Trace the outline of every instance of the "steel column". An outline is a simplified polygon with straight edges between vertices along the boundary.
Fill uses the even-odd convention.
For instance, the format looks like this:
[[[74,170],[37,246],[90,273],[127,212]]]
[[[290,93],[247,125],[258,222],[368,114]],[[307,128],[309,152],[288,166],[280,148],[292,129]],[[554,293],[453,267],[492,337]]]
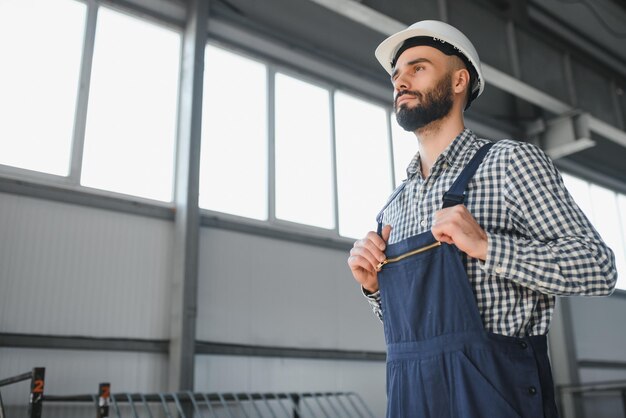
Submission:
[[[198,202],[203,80],[204,66],[204,52],[207,34],[208,0],[189,0],[186,27],[183,35],[181,79],[179,101],[179,115],[175,201],[175,233],[172,290],[171,295],[169,361],[169,390],[192,390],[194,381],[194,351],[196,330],[198,270],[198,255],[200,216]]]

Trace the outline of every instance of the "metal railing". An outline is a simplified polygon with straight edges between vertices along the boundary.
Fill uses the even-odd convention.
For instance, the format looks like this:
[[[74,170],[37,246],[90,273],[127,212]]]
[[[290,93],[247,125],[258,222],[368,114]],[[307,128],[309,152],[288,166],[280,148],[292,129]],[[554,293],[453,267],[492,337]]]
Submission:
[[[171,418],[190,418],[195,417],[228,418],[251,417],[270,418],[375,418],[361,397],[354,392],[274,393],[209,393],[177,392],[174,393],[140,394],[122,393],[109,395],[110,416],[121,418],[154,418],[158,417]],[[98,398],[94,395],[85,396],[45,396],[44,402],[90,402],[94,405]],[[98,414],[98,418],[107,416]],[[100,409],[104,405],[98,405]]]
[[[44,368],[37,368],[30,372],[0,381],[0,387],[28,379],[32,379],[28,418],[41,418],[43,404],[56,403],[59,407],[69,410],[79,408],[93,408],[93,414],[97,418],[113,417],[120,418],[285,418],[375,418],[373,414],[363,399],[353,392],[227,393],[209,393],[179,392],[146,394],[138,393],[111,393],[111,385],[107,383],[100,383],[97,394],[63,396],[44,394]],[[0,418],[7,418],[4,409],[0,394]]]
[[[622,411],[622,416],[626,418],[626,381],[607,381],[603,382],[597,382],[585,384],[567,385],[563,385],[557,386],[559,396],[560,410],[564,411],[564,401],[569,397],[573,400],[583,400],[593,398],[606,398],[621,399]],[[612,418],[618,418],[620,415],[612,415]]]
[[[40,418],[41,414],[44,391],[45,373],[45,368],[34,368],[29,372],[0,380],[0,387],[7,386],[16,383],[28,380],[31,380],[28,413],[28,418]],[[0,418],[6,418],[6,415],[2,399],[1,392],[0,393]]]

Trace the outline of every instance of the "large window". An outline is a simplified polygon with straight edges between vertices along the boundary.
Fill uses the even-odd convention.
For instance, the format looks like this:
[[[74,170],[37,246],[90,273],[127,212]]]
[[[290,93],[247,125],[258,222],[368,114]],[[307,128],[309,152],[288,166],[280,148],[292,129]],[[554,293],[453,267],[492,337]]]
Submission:
[[[598,231],[607,245],[614,251],[618,273],[618,279],[617,288],[626,290],[626,196],[614,192],[598,185],[592,184],[570,175],[562,174],[566,186],[577,203]]]
[[[177,99],[181,37],[179,33],[128,16],[100,6],[95,43],[85,138],[81,185],[164,201],[172,201],[176,134]]]
[[[86,10],[85,5],[73,0],[1,0],[0,5],[0,164],[62,176],[69,175],[72,139],[79,78]]]
[[[332,158],[330,94],[328,90],[279,73],[276,77],[275,88],[275,154],[276,214],[277,218],[329,229],[334,228],[334,182]]]
[[[267,93],[267,70],[264,64],[208,44],[205,50],[205,65],[203,99],[202,136],[199,203],[203,208],[261,220],[268,220],[268,186]]]
[[[363,237],[367,231],[376,229],[375,217],[385,202],[392,189],[392,174],[390,164],[391,159],[388,132],[388,117],[385,108],[364,101],[339,91],[335,96],[335,120],[337,159],[337,177],[339,216],[339,234],[348,237]]]
[[[200,183],[200,206],[206,209],[259,220],[282,220],[335,231],[345,237],[360,237],[376,227],[375,216],[393,187],[388,115],[385,108],[343,92],[339,92],[269,68],[262,63],[216,46],[207,45],[205,52],[205,66]],[[414,151],[401,158],[407,165]],[[269,92],[267,80],[272,80],[273,91]]]

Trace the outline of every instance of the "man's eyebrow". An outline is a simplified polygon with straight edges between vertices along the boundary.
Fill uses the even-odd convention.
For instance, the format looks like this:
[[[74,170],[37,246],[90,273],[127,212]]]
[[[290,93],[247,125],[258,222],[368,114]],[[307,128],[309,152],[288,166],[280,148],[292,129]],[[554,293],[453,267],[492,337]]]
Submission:
[[[425,58],[418,58],[416,59],[411,61],[406,64],[405,66],[410,66],[415,64],[420,63],[426,62],[432,65],[432,63],[429,59]],[[391,79],[393,82],[393,80],[396,76],[398,72],[398,68],[394,68],[391,75]]]

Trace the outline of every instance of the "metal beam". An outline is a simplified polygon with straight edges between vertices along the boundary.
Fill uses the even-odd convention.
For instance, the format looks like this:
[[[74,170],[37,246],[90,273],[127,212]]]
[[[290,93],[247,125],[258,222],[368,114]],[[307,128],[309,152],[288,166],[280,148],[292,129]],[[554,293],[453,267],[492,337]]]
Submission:
[[[569,105],[514,77],[483,62],[481,64],[486,82],[500,89],[546,110],[559,115],[576,110]],[[390,35],[405,28],[406,25],[354,0],[309,0],[362,24],[369,28],[377,31],[386,35]],[[589,126],[591,130],[609,140],[626,148],[626,133],[615,127],[594,117],[590,117]]]
[[[111,338],[80,336],[66,336],[30,334],[0,333],[0,347],[71,350],[116,351],[160,353],[166,354],[168,350],[168,340],[158,340],[123,338]],[[198,355],[222,355],[252,357],[266,357],[335,360],[370,361],[385,361],[386,355],[384,351],[344,350],[334,349],[291,347],[269,346],[243,344],[238,344],[204,341],[197,341],[194,345],[194,352]]]
[[[602,45],[590,40],[583,35],[577,32],[574,27],[565,24],[544,7],[541,0],[533,0],[528,3],[528,15],[530,20],[534,22],[572,43],[615,71],[622,75],[626,75],[624,67],[624,62],[618,58]]]
[[[334,349],[318,349],[287,347],[249,345],[239,344],[219,343],[204,341],[198,341],[196,347],[196,354],[224,355],[254,357],[300,358],[305,359],[334,360],[369,361],[386,361],[386,352],[370,351],[340,350]]]
[[[169,387],[171,391],[193,390],[194,378],[194,352],[197,310],[198,265],[200,214],[198,203],[203,81],[204,65],[204,53],[207,32],[206,27],[208,16],[208,0],[190,0],[188,4],[186,25],[183,37],[181,79],[179,101],[179,116],[175,201],[175,228],[172,287],[170,305]]]
[[[80,184],[86,126],[88,101],[94,49],[98,6],[94,0],[90,0],[86,2],[87,10],[83,43],[81,68],[79,78],[79,88],[76,105],[74,122],[72,151],[71,158],[69,178],[73,184]]]
[[[354,21],[378,31],[384,34],[390,35],[406,28],[406,25],[375,10],[354,0],[310,0]]]
[[[173,209],[167,204],[137,197],[124,196],[105,191],[97,191],[77,186],[46,184],[42,183],[37,180],[14,179],[0,176],[0,193],[4,193],[76,205],[93,208],[137,215],[166,220],[174,220]]]
[[[552,322],[551,330],[548,334],[549,349],[555,385],[559,386],[567,384],[578,384],[580,380],[577,359],[576,343],[575,339],[573,321],[569,298],[559,298],[556,304]],[[560,413],[565,416],[575,418],[581,416],[577,414],[578,405],[571,399],[560,398],[559,401],[561,409]]]
[[[147,352],[158,353],[167,353],[168,341],[164,340],[131,339],[127,338],[110,338],[79,336],[66,336],[48,335],[28,334],[0,333],[0,347],[36,348],[41,349],[80,350],[111,351]]]

